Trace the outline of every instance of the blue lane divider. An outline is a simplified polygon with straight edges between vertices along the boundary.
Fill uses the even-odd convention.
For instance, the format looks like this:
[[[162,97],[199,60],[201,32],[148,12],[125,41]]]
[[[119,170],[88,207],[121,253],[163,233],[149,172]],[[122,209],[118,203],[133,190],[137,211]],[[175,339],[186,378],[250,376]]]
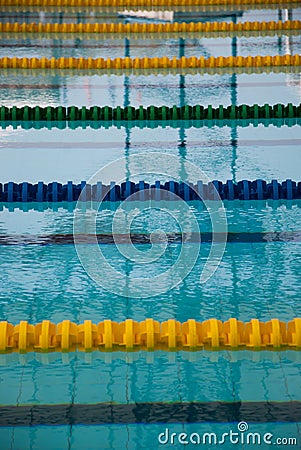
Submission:
[[[0,184],[0,202],[6,202],[10,203],[17,202],[70,202],[77,201],[81,195],[80,201],[108,201],[112,202],[121,201],[136,193],[135,200],[146,200],[150,198],[157,200],[163,200],[174,199],[174,194],[186,201],[207,199],[216,201],[219,197],[223,200],[263,200],[268,199],[277,200],[284,199],[288,200],[301,199],[301,182],[296,182],[289,179],[282,182],[275,180],[268,182],[260,179],[254,181],[244,180],[234,183],[231,179],[225,183],[215,180],[205,185],[201,180],[194,184],[187,182],[177,182],[173,180],[164,183],[157,181],[152,184],[142,181],[135,183],[129,180],[119,185],[112,181],[109,186],[99,182],[95,185],[90,185],[83,181],[78,185],[69,180],[66,185],[56,182],[47,184],[40,182],[33,184],[25,182],[19,184],[12,182]],[[155,190],[150,193],[149,189]]]
[[[257,185],[256,183],[257,191],[258,200],[262,200],[263,198],[263,181],[261,180],[257,180]]]
[[[273,190],[272,195],[273,199],[278,200],[279,198],[279,188],[277,180],[272,180],[272,186]]]
[[[73,186],[72,181],[68,181],[67,188],[67,201],[72,202],[73,200]]]
[[[102,182],[97,182],[96,189],[96,201],[100,202],[102,198],[103,194],[103,189]]]
[[[14,184],[11,182],[9,182],[7,186],[7,201],[9,202],[13,202],[14,200],[13,196],[14,188]]]
[[[116,195],[116,189],[115,182],[111,182],[110,184],[109,201],[114,202],[117,200]]]

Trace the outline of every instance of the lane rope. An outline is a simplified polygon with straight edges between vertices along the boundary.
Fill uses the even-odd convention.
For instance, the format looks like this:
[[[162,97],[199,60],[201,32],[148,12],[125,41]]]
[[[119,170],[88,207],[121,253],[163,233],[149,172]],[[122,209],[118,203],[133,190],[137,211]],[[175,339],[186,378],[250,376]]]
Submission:
[[[238,33],[242,34],[255,32],[257,36],[261,34],[274,34],[278,32],[286,33],[292,31],[301,31],[301,21],[293,20],[294,21],[244,22],[235,23],[231,22],[216,22],[164,23],[108,23],[85,23],[87,24],[65,23],[61,24],[57,23],[0,23],[0,33],[47,33],[68,34],[72,33],[77,34],[103,34],[107,35],[116,34],[139,34],[139,40],[145,35],[176,33],[176,35],[189,33],[193,34],[197,33],[206,34],[213,37],[218,33]]]
[[[258,105],[259,104],[249,105],[246,104],[225,106],[221,105],[215,108],[211,105],[206,106],[200,105],[191,106],[187,105],[179,107],[175,105],[171,106],[158,106],[151,105],[145,108],[142,105],[136,108],[131,106],[123,108],[119,106],[113,108],[109,106],[103,106],[81,107],[71,106],[67,107],[61,106],[47,106],[43,107],[37,106],[10,107],[0,106],[0,126],[6,126],[11,122],[26,122],[30,121],[34,122],[38,121],[51,122],[69,122],[78,121],[86,123],[101,122],[111,122],[113,126],[119,122],[132,121],[142,122],[149,121],[169,122],[185,120],[200,121],[247,120],[245,121],[275,119],[297,119],[301,118],[301,104],[297,105],[290,103],[286,105],[282,104],[268,105],[270,104]]]
[[[187,57],[177,58],[159,57],[150,58],[146,57],[142,58],[130,58],[130,57],[111,59],[98,58],[94,59],[90,57],[88,58],[54,58],[48,59],[44,57],[40,58],[15,58],[4,57],[0,58],[0,69],[52,69],[91,70],[96,71],[116,69],[119,70],[139,70],[156,69],[154,70],[169,69],[177,70],[186,69],[215,69],[226,68],[231,69],[236,68],[251,69],[260,67],[268,70],[275,67],[299,67],[301,64],[301,55],[297,54],[295,55],[285,54],[287,55],[263,56],[247,56],[211,57],[207,58],[201,57]]]
[[[291,200],[301,199],[301,181],[297,183],[289,179],[281,183],[276,180],[270,182],[260,179],[254,181],[242,180],[236,183],[229,179],[226,183],[216,180],[206,184],[201,181],[195,183],[170,181],[164,182],[157,181],[153,184],[142,181],[135,183],[128,180],[119,185],[112,181],[108,186],[99,181],[94,185],[87,184],[84,180],[78,185],[69,180],[66,185],[55,181],[47,184],[41,181],[36,184],[26,182],[18,183],[11,182],[0,184],[0,202],[14,203],[19,202],[23,203],[32,202],[74,202],[80,200],[80,202],[99,202],[104,201],[115,202],[122,201],[135,194],[135,200],[145,201],[149,199],[158,200],[174,200],[175,195],[186,201],[219,200],[282,200],[280,199]]]
[[[287,323],[275,318],[267,322],[262,322],[257,319],[253,319],[245,323],[232,318],[224,322],[213,318],[202,322],[190,319],[183,323],[172,319],[160,323],[152,319],[147,319],[141,322],[128,319],[120,323],[109,320],[105,320],[96,324],[89,319],[78,325],[68,320],[64,320],[56,325],[48,320],[42,322],[35,325],[30,324],[26,321],[22,321],[18,324],[14,325],[6,321],[0,322],[0,352],[18,351],[22,353],[29,351],[69,351],[78,348],[88,352],[97,349],[107,351],[129,351],[141,349],[151,351],[161,349],[171,351],[175,350],[232,349],[244,348],[251,349],[279,349],[283,347],[297,350],[301,350],[301,318],[296,318]]]

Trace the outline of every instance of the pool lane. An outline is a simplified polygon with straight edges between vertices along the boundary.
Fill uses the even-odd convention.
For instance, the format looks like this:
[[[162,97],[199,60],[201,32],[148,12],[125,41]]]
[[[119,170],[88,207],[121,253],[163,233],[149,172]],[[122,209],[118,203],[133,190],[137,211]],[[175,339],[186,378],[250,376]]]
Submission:
[[[300,367],[299,353],[294,351],[276,352],[265,351],[261,352],[205,352],[178,352],[174,353],[158,352],[150,354],[145,352],[110,354],[95,352],[91,353],[6,355],[0,355],[0,376],[5,389],[1,397],[9,409],[9,405],[23,405],[23,410],[30,409],[30,405],[36,405],[32,410],[31,418],[32,426],[28,427],[21,426],[1,427],[2,441],[6,448],[18,449],[23,448],[61,448],[83,449],[89,441],[89,449],[110,448],[122,448],[126,445],[131,449],[158,448],[158,435],[168,428],[170,432],[204,433],[215,432],[220,438],[223,432],[237,431],[237,421],[242,420],[247,421],[242,412],[252,411],[252,402],[257,402],[256,413],[257,421],[253,424],[252,415],[247,415],[249,432],[272,433],[274,438],[280,436],[295,437],[300,443],[300,424],[296,423],[300,394],[298,379]],[[205,423],[192,423],[197,421],[196,410],[203,401],[201,420],[207,410],[219,408],[224,413],[228,411],[226,423],[212,423],[213,416]],[[62,405],[59,411],[64,410],[63,425],[54,426],[62,418],[61,414],[48,414],[48,426],[34,426],[34,419],[42,418],[43,408],[47,412],[47,403],[55,412],[56,405]],[[130,411],[140,423],[120,425],[123,417],[117,414],[118,408]],[[102,408],[110,411],[108,422],[103,426],[95,424],[107,416],[96,414],[99,401]],[[165,419],[164,410],[175,408],[173,419],[182,423],[157,423]],[[93,425],[75,425],[72,416],[76,419],[80,414],[84,420],[92,419]],[[161,406],[154,415],[150,414],[152,403],[160,402]],[[184,416],[185,402],[197,402],[191,404],[188,415]],[[293,423],[287,422],[290,412],[294,412]],[[226,442],[224,447],[229,450],[234,446]],[[258,419],[262,411],[261,418],[265,417],[265,424]],[[27,419],[25,413],[20,421]],[[39,416],[39,405],[43,406]],[[12,370],[8,371],[6,363]]]
[[[268,239],[269,233],[279,235],[298,236],[301,220],[301,200],[290,201],[284,200],[255,201],[237,200],[233,201],[224,201],[228,232],[235,234],[245,233],[250,235],[263,234]],[[1,215],[0,220],[0,238],[8,236],[15,240],[20,236],[30,239],[34,236],[54,236],[58,235],[67,236],[73,233],[73,222],[76,203],[26,203],[0,204]],[[165,233],[179,232],[176,222],[181,220],[183,211],[178,202],[161,202],[162,211],[153,208],[150,212],[146,207],[150,204],[140,201],[136,202],[132,201],[122,206],[117,203],[104,202],[97,213],[96,232],[105,235],[112,235],[112,222],[118,208],[125,215],[120,218],[131,221],[130,232],[136,235],[155,232],[157,220]],[[195,216],[200,226],[201,233],[211,233],[212,227],[209,212],[200,201],[187,202],[191,211]],[[93,205],[77,204],[77,215],[84,221],[93,210]],[[140,212],[132,221],[131,216],[138,207]],[[172,211],[173,219],[165,211]]]
[[[290,350],[279,352],[268,351],[252,352],[246,350],[232,351],[209,352],[204,350],[199,352],[165,352],[159,351],[154,353],[140,352],[125,353],[119,352],[112,354],[97,351],[87,354],[81,352],[19,355],[15,353],[1,356],[0,375],[6,387],[2,397],[2,403],[8,406],[19,405],[45,405],[61,405],[61,412],[70,404],[85,405],[101,403],[116,403],[116,411],[119,403],[130,411],[130,404],[149,402],[164,403],[175,402],[205,402],[203,420],[207,410],[211,409],[210,402],[219,402],[221,410],[223,402],[241,402],[247,414],[248,405],[243,403],[249,401],[263,403],[271,401],[270,416],[265,404],[265,411],[257,411],[255,422],[274,421],[300,421],[300,385],[297,380],[300,367],[300,353]],[[235,421],[239,415],[238,409],[228,403],[228,422]],[[107,423],[124,423],[124,419],[117,414],[108,418]],[[211,419],[206,417],[208,422],[224,422],[227,409],[227,403],[219,421],[214,419],[214,412]],[[184,408],[179,408],[179,419],[186,423],[188,418]],[[147,424],[148,412],[146,408],[140,416]],[[52,423],[63,422],[60,413],[58,418],[54,413]],[[149,418],[149,422],[160,422],[160,414]],[[102,417],[94,416],[96,424],[108,414]],[[194,416],[195,421],[202,422],[202,416]],[[275,401],[279,401],[279,409],[272,407]],[[295,418],[291,417],[295,407],[292,401],[296,401]],[[256,414],[255,408],[250,405],[248,409]],[[162,410],[161,420],[167,416]],[[25,412],[22,420],[27,420]],[[65,424],[69,415],[65,414]],[[172,383],[175,389],[169,389]],[[38,420],[38,408],[35,415]],[[287,402],[282,407],[280,402]],[[132,414],[131,421],[135,422]]]
[[[299,125],[278,127],[274,126],[251,125],[247,127],[180,128],[176,129],[171,127],[151,129],[147,128],[119,129],[115,127],[95,130],[91,128],[36,130],[13,129],[9,127],[1,132],[0,154],[1,158],[0,177],[2,183],[13,181],[19,183],[25,181],[35,183],[41,180],[46,183],[57,181],[65,183],[69,180],[78,183],[89,178],[106,165],[120,158],[125,158],[126,164],[123,177],[133,178],[144,171],[137,159],[137,155],[148,151],[173,155],[170,175],[158,178],[166,181],[175,174],[181,179],[196,182],[190,168],[186,163],[186,159],[200,168],[211,179],[217,179],[224,182],[228,179],[235,181],[246,179],[253,180],[261,178],[270,181],[275,178],[281,181],[290,178],[299,181],[300,175],[299,170],[300,164],[301,129]],[[156,171],[147,181],[154,182],[162,171],[158,160]],[[108,183],[112,180],[118,182],[113,172],[110,179],[101,181]]]
[[[288,103],[299,104],[301,100],[301,83],[300,76],[296,73],[244,74],[237,74],[211,75],[207,74],[185,75],[119,75],[96,74],[92,75],[69,74],[61,71],[54,73],[36,71],[32,73],[22,70],[13,71],[5,70],[2,75],[0,83],[0,94],[3,106],[73,106],[119,106],[130,105],[136,107],[142,105],[146,107],[150,105],[160,106],[164,105],[171,106],[188,104],[192,105],[199,104],[206,106],[211,105],[217,108],[221,103],[224,107],[233,104],[263,104]]]
[[[200,35],[193,38],[182,37],[178,38],[165,36],[164,38],[140,39],[127,37],[119,39],[112,35],[113,39],[92,36],[75,35],[71,36],[60,34],[49,36],[31,34],[23,35],[5,33],[0,45],[0,57],[54,58],[69,57],[115,58],[129,56],[133,58],[154,57],[166,57],[170,58],[182,56],[189,57],[231,56],[237,54],[242,56],[271,55],[297,54],[301,52],[301,36],[270,36],[225,38],[205,38]]]
[[[269,242],[267,243],[228,243],[223,258],[215,274],[203,286],[198,282],[211,247],[209,243],[201,244],[198,258],[191,272],[180,285],[157,297],[153,295],[143,302],[131,297],[121,297],[116,294],[108,295],[106,290],[93,282],[79,261],[74,245],[22,246],[0,246],[3,278],[0,296],[1,303],[0,314],[2,319],[15,324],[24,319],[36,324],[47,318],[55,323],[68,319],[77,323],[90,318],[96,323],[106,318],[122,321],[129,317],[140,322],[149,316],[161,322],[172,317],[182,322],[192,318],[201,321],[215,317],[223,321],[233,317],[246,322],[253,318],[266,321],[276,317],[286,322],[301,315],[299,298],[300,276],[300,242]],[[128,262],[115,245],[101,245],[101,252],[106,261],[113,267],[111,277],[105,283],[114,283],[115,270],[127,277],[129,285],[145,275],[146,266],[136,263]],[[197,244],[187,243],[183,245],[169,244],[164,255],[153,264],[147,264],[147,272],[149,277],[168,272],[181,253],[182,260],[188,264]],[[81,243],[81,251],[91,252],[91,246]],[[149,250],[148,246],[144,244],[136,249],[142,252]],[[97,259],[89,262],[93,270],[97,270]],[[129,251],[128,247],[124,244],[123,251]],[[166,282],[171,281],[166,274]]]

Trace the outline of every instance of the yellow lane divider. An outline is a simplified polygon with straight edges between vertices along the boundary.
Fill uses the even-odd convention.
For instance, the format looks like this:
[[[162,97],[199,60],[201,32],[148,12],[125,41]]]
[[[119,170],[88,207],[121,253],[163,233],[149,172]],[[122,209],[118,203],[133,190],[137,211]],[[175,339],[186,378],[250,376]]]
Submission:
[[[29,351],[38,351],[47,352],[53,350],[66,352],[78,348],[88,352],[97,349],[107,351],[121,350],[132,351],[136,349],[141,349],[150,351],[161,349],[172,351],[176,350],[225,349],[236,349],[240,348],[257,349],[278,349],[282,348],[301,349],[301,318],[296,318],[287,323],[274,319],[264,323],[255,318],[246,324],[233,318],[225,322],[213,318],[200,323],[192,319],[182,323],[172,319],[160,323],[152,319],[147,319],[141,322],[128,319],[120,323],[109,320],[105,320],[95,325],[90,319],[78,325],[69,320],[65,320],[57,325],[47,320],[35,325],[30,324],[25,320],[16,325],[4,321],[0,322],[0,352],[18,351],[22,353]]]
[[[256,32],[257,34],[267,32],[272,33],[276,32],[301,31],[301,21],[295,20],[283,22],[281,21],[257,22],[241,22],[237,23],[229,22],[208,22],[202,23],[198,22],[182,23],[126,23],[94,23],[81,24],[71,23],[65,23],[61,24],[57,23],[0,23],[0,32],[13,33],[77,33],[110,34],[137,34],[178,33],[241,33]]]
[[[265,3],[267,3],[266,0],[2,0],[3,6],[19,6],[23,5],[36,6],[54,6],[58,7],[63,6],[83,6],[87,7],[94,6],[108,6],[131,7],[139,6],[140,7],[147,7],[160,6],[166,8],[170,5],[174,6],[191,5],[197,6],[200,5],[222,5],[226,7],[229,5],[235,5],[239,10],[239,5],[255,5]],[[299,5],[299,0],[282,0],[280,4],[285,5],[290,4]],[[279,0],[268,0],[269,5],[279,4]]]
[[[263,67],[267,68],[283,66],[286,67],[295,67],[301,65],[301,55],[287,55],[265,56],[249,56],[245,57],[239,56],[235,57],[231,56],[227,57],[212,57],[206,58],[202,57],[176,58],[160,57],[150,58],[146,57],[142,58],[128,58],[130,57],[112,59],[96,58],[98,59],[88,58],[54,58],[48,59],[44,57],[40,58],[10,58],[6,57],[0,58],[0,69],[61,69],[92,70],[129,69],[127,70],[144,69],[202,69],[235,68],[250,68]]]

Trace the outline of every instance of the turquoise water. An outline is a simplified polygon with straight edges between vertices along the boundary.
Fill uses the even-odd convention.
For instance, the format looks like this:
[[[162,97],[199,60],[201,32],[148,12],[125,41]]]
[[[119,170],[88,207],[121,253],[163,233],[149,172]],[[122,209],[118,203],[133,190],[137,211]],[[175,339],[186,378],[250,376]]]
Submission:
[[[75,204],[70,202],[52,203],[14,203],[8,204],[0,203],[1,216],[0,221],[0,235],[36,235],[67,234],[73,232],[73,221]],[[247,232],[251,233],[262,232],[300,231],[299,225],[301,220],[301,200],[288,201],[284,200],[276,201],[272,200],[264,201],[224,201],[224,203],[227,220],[228,232]],[[120,208],[130,217],[135,208],[139,208],[140,214],[135,217],[135,221],[131,225],[131,233],[151,233],[157,224],[153,220],[155,212],[149,213],[143,209],[149,204],[140,201],[129,204]],[[112,229],[112,221],[120,203],[103,202],[97,217],[97,225],[96,229],[98,233],[110,233]],[[200,227],[201,232],[210,232],[212,227],[208,210],[199,201],[189,202],[189,207],[197,219]],[[181,210],[177,202],[170,201],[166,202],[161,201],[161,206],[173,212],[176,218],[180,220]],[[90,211],[95,211],[98,205],[82,203],[78,203],[77,210],[84,220]],[[175,231],[174,223],[166,213],[159,213],[161,218],[165,220],[159,224],[167,232]]]
[[[7,366],[1,366],[1,378],[7,387],[3,397],[4,404],[67,404],[71,403],[84,404],[103,402],[130,403],[149,402],[151,397],[153,402],[200,401],[224,401],[229,402],[237,400],[246,401],[287,401],[300,399],[301,389],[297,384],[300,365],[300,354],[293,351],[286,351],[279,353],[264,351],[257,353],[245,351],[231,352],[212,352],[204,351],[195,353],[185,352],[170,353],[158,351],[154,353],[141,352],[129,353],[118,352],[111,354],[96,352],[91,354],[79,353],[62,354],[58,353],[46,354],[11,355],[1,356],[1,363],[5,357],[13,371],[8,375]],[[287,379],[287,386],[282,380]],[[170,389],[171,384],[174,388]]]
[[[1,317],[15,324],[22,318],[34,324],[46,318],[58,323],[67,317],[77,323],[90,318],[96,323],[108,317],[121,321],[129,317],[139,321],[149,317],[162,321],[172,317],[185,322],[190,316],[202,321],[213,316],[225,321],[231,316],[247,322],[253,316],[265,321],[275,317],[287,321],[301,314],[299,298],[300,278],[300,242],[272,242],[268,243],[228,243],[221,263],[215,275],[202,287],[198,281],[199,271],[203,258],[207,255],[209,244],[202,244],[200,257],[194,269],[181,285],[165,294],[142,301],[109,294],[91,281],[79,262],[73,245],[0,245],[0,254],[3,273],[1,291]],[[203,402],[267,401],[288,402],[300,400],[300,375],[301,361],[299,352],[291,351],[276,352],[264,351],[177,352],[172,354],[158,351],[154,353],[139,352],[129,353],[82,353],[18,354],[2,355],[0,359],[0,377],[2,387],[1,402],[7,405],[46,404],[91,404],[106,402],[117,404],[132,404],[144,402]],[[168,427],[169,433],[215,433],[220,436],[229,429],[237,430],[237,422],[226,423],[170,424],[118,424],[91,426],[50,426],[3,428],[3,448],[40,448],[45,439],[50,441],[43,448],[99,449],[106,448],[118,449],[163,448],[158,442],[158,435]],[[237,202],[226,203],[229,232],[246,232],[299,231],[301,205],[287,202]],[[72,232],[73,212],[54,205],[54,209],[24,212],[21,204],[16,204],[15,212],[9,212],[4,205],[1,217],[1,236],[22,236],[65,234]],[[251,423],[250,431],[300,439],[300,423]],[[109,233],[116,205],[107,209],[104,204],[97,223],[97,233]],[[130,229],[134,233],[147,233],[153,230],[153,224],[146,213],[142,213]],[[190,209],[194,211],[203,232],[210,230],[208,214],[198,203],[190,203]],[[120,255],[113,245],[106,245],[104,250],[110,261],[120,261]],[[159,265],[161,269],[172,261],[171,247]],[[173,229],[173,222],[166,218],[159,225],[166,231]],[[182,444],[165,445],[166,448],[182,448]],[[229,443],[223,446],[230,450],[234,445]],[[172,210],[177,215],[176,203]],[[83,208],[82,215],[90,214]]]
[[[81,266],[73,246],[45,246],[1,247],[0,251],[2,263],[1,317],[14,323],[22,319],[35,323],[47,319],[57,322],[68,318],[76,322],[91,319],[96,322],[108,317],[120,322],[128,317],[141,321],[147,316],[162,321],[172,317],[180,321],[185,321],[190,318],[204,320],[214,317],[224,321],[232,317],[245,321],[255,318],[265,321],[275,317],[285,321],[301,315],[299,296],[300,277],[299,273],[301,244],[277,243],[267,244],[228,244],[223,260],[215,274],[204,286],[199,284],[200,269],[204,264],[208,255],[209,245],[204,244],[196,265],[183,283],[166,294],[143,301],[131,297],[125,298],[110,294],[93,283]],[[115,247],[109,245],[101,250],[111,264],[129,277],[129,283],[139,275],[142,266],[131,264],[127,264]],[[169,245],[166,256],[160,259],[160,263],[149,268],[148,276],[154,276],[170,267],[178,256],[179,245]],[[185,244],[188,253],[193,244]],[[18,281],[14,279],[18,272]]]
[[[228,243],[222,260],[215,274],[203,286],[199,282],[200,273],[208,256],[211,244],[203,242],[197,261],[189,276],[178,286],[164,294],[144,300],[110,294],[91,280],[78,259],[75,247],[71,244],[59,244],[39,245],[35,245],[0,245],[3,278],[0,295],[0,305],[1,317],[14,323],[21,319],[35,323],[47,319],[57,322],[67,318],[76,322],[91,319],[96,322],[110,317],[119,322],[129,317],[139,321],[148,316],[163,322],[172,316],[182,322],[192,317],[200,321],[215,317],[224,321],[231,317],[244,321],[254,318],[266,321],[274,317],[287,321],[301,314],[299,298],[300,276],[299,274],[301,242],[252,242]],[[276,203],[252,202],[228,202],[226,211],[229,233],[264,233],[284,231],[301,232],[299,228],[301,209],[299,204]],[[96,233],[112,234],[112,219],[121,220],[120,224],[131,221],[138,208],[142,211],[132,221],[130,231],[135,234],[151,233],[159,228],[166,232],[181,232],[182,211],[173,203],[165,212],[166,204],[161,203],[161,212],[144,210],[149,205],[136,202],[116,219],[116,206],[107,210],[105,204],[97,215]],[[18,244],[18,236],[65,235],[73,232],[73,212],[58,208],[58,212],[49,209],[44,212],[23,212],[19,210],[10,213],[5,207],[1,215],[0,234],[15,237]],[[136,278],[142,266],[127,260],[113,244],[100,245],[105,258],[115,267],[129,277],[129,283]],[[156,263],[147,264],[148,275],[164,272],[176,261],[183,244],[168,244],[166,251]],[[197,219],[201,233],[212,231],[209,213],[195,201],[189,207]],[[184,261],[188,262],[196,243],[186,243]],[[90,210],[83,209],[80,214],[82,220],[91,216]],[[146,251],[146,246],[138,243],[138,248]],[[174,219],[167,212],[172,211]],[[89,252],[89,245],[80,244],[86,247]],[[125,251],[128,245],[122,244]],[[128,219],[123,218],[125,212]],[[15,273],[19,274],[16,281]]]
[[[2,402],[6,404],[30,404],[37,403],[56,404],[109,402],[128,403],[155,401],[222,401],[272,401],[288,401],[300,399],[300,354],[295,352],[274,353],[265,351],[258,353],[241,351],[237,352],[165,353],[167,352],[125,354],[121,353],[108,354],[96,353],[90,354],[10,355],[2,358],[0,362],[6,364],[0,367],[1,380],[6,388],[2,395]],[[237,430],[237,423],[230,422],[226,424],[216,423],[182,424],[141,424],[90,426],[48,426],[32,427],[29,432],[27,427],[2,428],[2,448],[33,449],[45,448],[50,449],[93,449],[183,448],[181,444],[164,446],[158,444],[158,435],[164,431],[167,426],[171,432],[201,433],[212,432],[220,435],[230,429]],[[295,437],[300,441],[300,423],[255,423],[249,425],[249,430],[264,434],[268,432],[278,436],[288,436]],[[232,444],[222,446],[229,450],[233,448]],[[236,448],[252,448],[240,445]],[[285,446],[289,448],[298,448],[298,446]],[[262,448],[269,448],[266,444]]]

